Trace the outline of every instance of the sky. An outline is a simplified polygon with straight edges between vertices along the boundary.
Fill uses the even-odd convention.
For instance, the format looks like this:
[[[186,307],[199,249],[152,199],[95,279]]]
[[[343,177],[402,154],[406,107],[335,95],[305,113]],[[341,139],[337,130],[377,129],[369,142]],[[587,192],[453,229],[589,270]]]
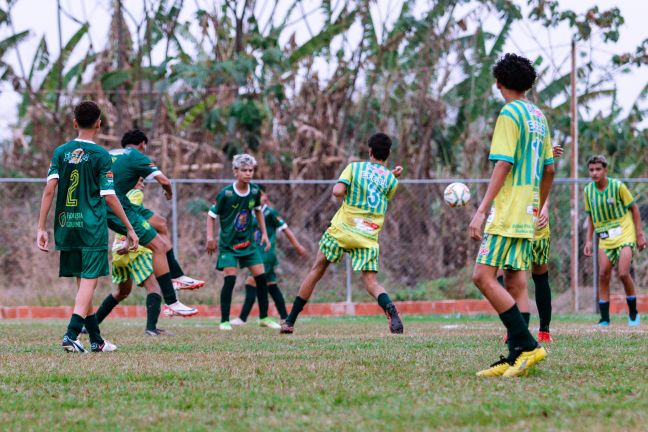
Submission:
[[[599,36],[580,46],[581,50],[591,53],[594,61],[601,64],[606,64],[613,54],[632,52],[648,35],[645,23],[645,1],[633,0],[562,0],[559,6],[581,13],[595,5],[602,10],[618,6],[626,21],[620,31],[621,37],[616,44],[604,44]],[[566,25],[550,30],[540,26],[516,21],[504,51],[522,53],[532,59],[540,55],[545,59],[545,64],[554,77],[568,72],[571,34]],[[52,59],[56,58],[59,51],[55,0],[16,0],[12,10],[12,19],[16,31],[30,30],[31,34],[28,40],[20,44],[20,54],[24,67],[28,69],[41,37],[45,35]],[[90,21],[90,37],[84,39],[72,56],[79,60],[91,42],[97,51],[106,45],[110,20],[111,0],[60,0],[62,8],[65,12],[62,17],[63,41],[67,41],[80,26],[70,16],[81,22]],[[296,8],[290,18],[291,30],[284,33],[285,42],[294,31],[297,44],[305,42],[323,23],[323,15],[317,7],[319,1],[305,1]],[[618,88],[619,102],[626,112],[648,82],[645,66],[628,74],[617,74],[609,84]],[[10,138],[12,126],[16,123],[16,113],[19,97],[8,84],[0,86],[0,140]],[[385,28],[389,30],[402,6],[403,0],[377,0],[372,3],[371,13],[375,20],[385,22]],[[132,15],[126,19],[132,31],[136,28],[135,22],[142,17],[143,0],[124,0],[125,7]],[[197,5],[208,10],[214,2],[207,0],[186,1],[180,21],[192,20]],[[262,24],[270,12],[270,1],[258,0],[256,9],[259,20]],[[320,77],[330,76],[334,68],[332,64],[322,61],[316,64]],[[483,19],[485,29],[497,33],[501,25],[494,17]],[[414,9],[414,14],[421,14],[428,10],[432,1],[418,0]],[[5,58],[19,71],[19,61],[15,50],[11,50]],[[279,0],[276,16],[284,15],[290,0]],[[609,102],[596,103],[592,112],[583,114],[587,116],[608,108]],[[360,28],[352,29],[348,35],[350,40],[361,37]],[[469,5],[459,10],[459,16],[463,13],[474,13],[475,5]],[[4,26],[0,31],[0,40],[12,34]],[[526,0],[513,0],[526,10]],[[333,1],[333,5],[341,5],[340,1]]]

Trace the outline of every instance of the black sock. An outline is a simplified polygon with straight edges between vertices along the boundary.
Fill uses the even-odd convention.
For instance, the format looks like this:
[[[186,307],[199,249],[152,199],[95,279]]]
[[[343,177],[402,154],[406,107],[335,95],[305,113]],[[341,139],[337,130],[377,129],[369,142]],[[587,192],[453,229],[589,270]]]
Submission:
[[[504,280],[504,279],[503,275],[499,275],[498,277],[497,275],[497,280],[499,284],[503,287],[505,287]]]
[[[111,313],[115,306],[119,305],[119,301],[114,298],[112,294],[109,294],[103,301],[98,309],[95,314],[98,323],[100,323]]]
[[[509,336],[509,361],[510,361],[517,357],[518,351],[528,351],[537,348],[537,343],[530,333],[523,317],[516,303],[510,309],[500,314],[499,316],[506,328]]]
[[[180,277],[184,275],[184,273],[180,265],[175,258],[173,248],[166,253],[166,255],[171,275],[171,278],[176,278]]]
[[[148,330],[156,330],[161,308],[161,303],[162,299],[160,295],[156,293],[151,293],[147,295],[146,300],[147,319],[146,328]]]
[[[286,318],[286,323],[288,323],[294,325],[299,314],[303,309],[307,302],[308,301],[301,298],[301,297],[297,296],[294,302],[290,313],[287,319]]]
[[[87,316],[85,320],[85,326],[88,332],[89,337],[91,344],[95,344],[99,345],[103,344],[104,341],[100,334],[99,325],[95,314]]]
[[[551,293],[549,282],[548,272],[539,275],[533,274],[532,276],[535,287],[535,294],[540,324],[539,325],[539,330],[545,332],[549,332],[549,328],[552,314]]]
[[[599,300],[599,307],[601,316],[601,320],[600,321],[610,322],[609,309],[609,305],[610,305],[609,301],[603,301]]]
[[[636,302],[636,296],[627,296],[626,299],[628,306],[629,312],[629,316],[631,320],[635,320],[638,312],[637,313]]]
[[[531,315],[529,312],[523,312],[521,314],[526,324],[526,327],[529,328],[530,319]]]
[[[232,275],[233,276],[224,276],[224,283],[223,287],[221,291],[220,300],[221,318],[221,322],[225,322],[229,321],[229,317],[231,305],[232,295],[234,288],[236,280],[236,276]]]
[[[279,313],[281,319],[284,320],[286,319],[288,315],[286,307],[285,300],[277,284],[273,283],[268,284],[268,290],[269,294],[273,300],[278,313]]]
[[[85,323],[85,319],[79,315],[76,314],[72,314],[70,321],[68,325],[66,335],[69,339],[76,340],[78,339],[78,336],[82,329]]]
[[[267,277],[265,273],[258,276],[254,277],[256,283],[257,291],[257,295],[259,307],[259,318],[262,319],[266,318],[268,315],[268,311],[269,303],[268,296]]]
[[[177,302],[177,298],[175,290],[173,286],[171,274],[170,272],[159,276],[155,276],[161,290],[165,303],[165,304],[170,305]]]
[[[256,292],[256,287],[248,284],[245,284],[245,297],[243,306],[240,313],[239,317],[242,321],[246,321],[254,304],[256,300],[257,293]]]
[[[386,312],[386,309],[388,305],[392,303],[391,299],[387,293],[382,293],[377,297],[377,301],[381,308]]]

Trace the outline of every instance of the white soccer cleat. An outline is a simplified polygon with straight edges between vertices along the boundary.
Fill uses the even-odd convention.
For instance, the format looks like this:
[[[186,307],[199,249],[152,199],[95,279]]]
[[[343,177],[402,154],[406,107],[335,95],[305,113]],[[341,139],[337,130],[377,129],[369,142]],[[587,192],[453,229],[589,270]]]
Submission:
[[[173,287],[177,290],[192,290],[197,289],[205,285],[205,281],[194,279],[190,277],[184,275],[179,277],[172,280]]]
[[[104,340],[103,344],[97,344],[95,343],[91,344],[91,348],[92,352],[112,352],[117,350],[117,346],[109,341],[105,340]]]
[[[246,321],[244,321],[238,317],[237,317],[229,322],[233,326],[242,326],[246,324]]]
[[[221,322],[219,325],[219,329],[223,331],[229,331],[233,330],[233,328],[230,322],[228,321],[224,322]]]
[[[63,339],[62,345],[63,349],[67,352],[74,353],[86,353],[86,350],[78,339],[74,340],[70,339],[66,334]]]
[[[272,318],[268,317],[259,320],[259,325],[262,327],[266,327],[272,329],[281,329],[281,325],[273,320]]]
[[[185,305],[179,301],[177,301],[170,305],[165,305],[163,314],[169,317],[175,316],[188,317],[198,314],[198,309],[190,307]]]

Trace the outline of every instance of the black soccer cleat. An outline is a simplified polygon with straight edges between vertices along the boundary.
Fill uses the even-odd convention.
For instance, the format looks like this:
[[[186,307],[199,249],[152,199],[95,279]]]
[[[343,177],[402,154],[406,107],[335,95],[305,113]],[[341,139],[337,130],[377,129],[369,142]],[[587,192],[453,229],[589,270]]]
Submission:
[[[386,308],[386,314],[388,318],[390,332],[393,334],[402,334],[404,330],[402,321],[399,316],[396,306],[391,302]]]
[[[86,350],[78,339],[74,340],[65,335],[62,342],[62,346],[65,351],[71,353],[86,353]]]
[[[294,325],[295,324],[284,321],[281,323],[280,330],[280,334],[292,334],[294,331]]]

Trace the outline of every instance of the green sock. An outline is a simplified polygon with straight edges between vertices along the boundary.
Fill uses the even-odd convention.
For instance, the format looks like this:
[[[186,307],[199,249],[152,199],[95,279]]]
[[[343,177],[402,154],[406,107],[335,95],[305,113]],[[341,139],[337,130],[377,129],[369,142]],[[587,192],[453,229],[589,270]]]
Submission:
[[[160,295],[156,293],[151,293],[147,295],[146,300],[147,319],[146,328],[148,330],[156,330],[161,308],[161,303],[162,299]]]
[[[92,346],[95,344],[99,345],[103,344],[104,341],[100,334],[99,326],[96,315],[93,314],[86,317],[85,324],[89,337]]]
[[[177,298],[175,290],[173,286],[171,274],[170,272],[163,275],[155,277],[161,289],[165,304],[170,305],[177,302]]]
[[[381,308],[386,312],[386,309],[388,305],[392,303],[391,299],[387,293],[382,293],[377,297],[377,301]]]
[[[114,298],[112,294],[109,294],[103,301],[98,309],[95,314],[98,323],[101,323],[111,312],[120,302]]]
[[[80,333],[85,323],[85,319],[79,315],[75,314],[72,314],[70,321],[68,325],[66,335],[69,339],[73,340],[77,340]]]
[[[297,296],[294,302],[290,313],[287,319],[286,318],[286,323],[294,325],[299,314],[303,309],[307,302],[308,301],[301,298],[302,297]]]
[[[281,319],[284,320],[286,319],[288,315],[286,307],[285,300],[277,284],[273,283],[268,285],[268,290],[269,294],[273,300],[278,313],[279,313]]]

